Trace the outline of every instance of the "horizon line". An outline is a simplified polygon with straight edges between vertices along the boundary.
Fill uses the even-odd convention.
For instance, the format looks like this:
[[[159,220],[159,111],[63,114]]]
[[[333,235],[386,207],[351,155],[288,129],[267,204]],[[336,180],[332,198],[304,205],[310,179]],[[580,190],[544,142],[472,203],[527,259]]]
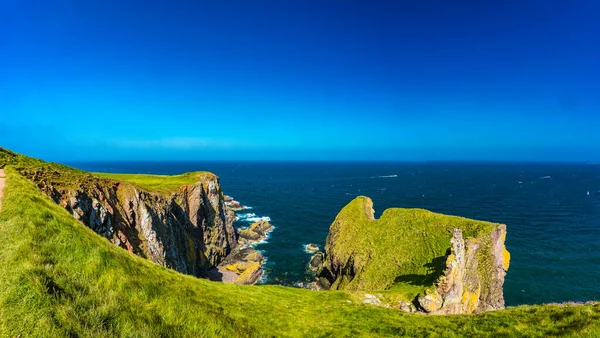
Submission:
[[[232,162],[245,163],[286,163],[290,162],[295,163],[383,163],[479,163],[510,164],[522,163],[535,164],[583,164],[596,165],[600,164],[600,160],[434,160],[391,160],[385,159],[381,160],[373,159],[364,159],[366,160],[356,159],[340,160],[334,159],[330,160],[318,159],[301,160],[299,159],[259,159],[255,160],[247,159],[217,159],[195,160],[178,159],[162,160],[149,160],[145,159],[135,160],[113,159],[104,159],[100,160],[72,160],[56,161],[50,160],[47,162],[64,163],[62,164],[73,163],[228,163]]]

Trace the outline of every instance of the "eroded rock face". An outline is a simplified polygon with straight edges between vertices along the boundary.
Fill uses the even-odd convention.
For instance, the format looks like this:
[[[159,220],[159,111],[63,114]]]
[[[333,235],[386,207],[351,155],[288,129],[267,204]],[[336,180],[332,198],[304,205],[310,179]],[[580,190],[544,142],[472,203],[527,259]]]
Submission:
[[[502,287],[509,264],[510,255],[504,246],[504,240],[506,236],[506,225],[500,225],[493,231],[485,236],[463,239],[463,234],[461,230],[455,228],[450,247],[446,256],[446,268],[435,284],[436,288],[419,296],[416,301],[425,312],[436,314],[452,314],[475,313],[505,308]],[[437,299],[434,307],[432,302],[433,298]]]
[[[42,180],[38,182],[33,174],[30,178],[37,183],[41,190],[66,209],[78,220],[115,244],[129,251],[168,268],[184,273],[197,276],[203,272],[218,265],[231,251],[237,244],[237,235],[233,227],[234,213],[226,207],[217,176],[208,176],[194,184],[181,186],[178,191],[168,196],[143,191],[128,183],[98,178],[73,190],[57,190]]]

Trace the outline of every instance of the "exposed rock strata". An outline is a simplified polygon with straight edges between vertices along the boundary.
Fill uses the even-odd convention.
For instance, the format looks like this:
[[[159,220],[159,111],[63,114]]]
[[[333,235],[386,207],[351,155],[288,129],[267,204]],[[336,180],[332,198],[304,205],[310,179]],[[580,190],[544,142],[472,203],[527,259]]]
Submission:
[[[446,267],[443,274],[437,280],[433,289],[429,289],[416,299],[416,303],[426,312],[434,314],[452,314],[475,313],[504,308],[504,302],[502,288],[505,276],[509,266],[510,255],[504,246],[504,240],[506,236],[506,225],[501,225],[484,237],[463,239],[463,234],[461,230],[455,228],[450,247],[446,256]]]
[[[47,172],[42,175],[35,171],[23,173],[36,183],[41,190],[66,209],[77,219],[118,246],[163,266],[188,274],[197,276],[222,262],[237,244],[237,235],[233,227],[234,213],[226,207],[217,176],[205,173],[198,177],[198,183],[181,186],[179,190],[167,196],[142,190],[129,183],[90,176],[76,187],[72,189],[57,189],[45,178],[53,176]]]

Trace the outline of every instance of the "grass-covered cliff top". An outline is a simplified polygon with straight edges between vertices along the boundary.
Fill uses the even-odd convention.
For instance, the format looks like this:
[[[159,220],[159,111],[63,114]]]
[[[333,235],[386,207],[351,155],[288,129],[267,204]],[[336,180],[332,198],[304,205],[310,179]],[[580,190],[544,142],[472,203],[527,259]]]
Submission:
[[[476,237],[480,234],[488,234],[501,224],[473,220],[460,217],[443,215],[420,209],[391,208],[384,211],[379,219],[373,219],[372,201],[367,197],[359,196],[342,209],[331,226],[326,248],[328,255],[334,256],[336,260],[343,262],[351,261],[358,271],[352,280],[341,278],[331,287],[338,289],[361,290],[387,290],[387,294],[393,294],[403,300],[410,301],[425,288],[432,285],[445,268],[445,252],[451,245],[450,240],[455,228],[461,229],[465,237]]]
[[[124,174],[102,173],[92,173],[95,175],[100,177],[107,178],[130,183],[143,190],[157,192],[163,194],[169,194],[177,191],[181,186],[193,184],[202,181],[216,180],[216,176],[209,172],[190,172],[179,175],[160,175],[138,174]]]
[[[10,165],[28,177],[34,177],[36,181],[44,180],[53,186],[58,189],[76,189],[81,186],[102,182],[108,179],[129,183],[142,190],[167,195],[177,191],[181,186],[193,184],[199,182],[213,181],[217,179],[216,175],[209,172],[192,172],[176,175],[121,174],[101,173],[91,173],[56,163],[47,162],[20,154],[11,151],[0,147],[0,168]]]

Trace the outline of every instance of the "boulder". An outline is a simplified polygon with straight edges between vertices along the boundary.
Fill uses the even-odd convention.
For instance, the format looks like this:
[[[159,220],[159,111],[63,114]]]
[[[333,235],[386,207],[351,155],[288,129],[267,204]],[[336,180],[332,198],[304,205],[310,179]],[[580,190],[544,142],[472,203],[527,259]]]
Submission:
[[[310,253],[319,251],[319,247],[315,244],[311,243],[307,245],[306,244],[305,251],[306,251]]]

